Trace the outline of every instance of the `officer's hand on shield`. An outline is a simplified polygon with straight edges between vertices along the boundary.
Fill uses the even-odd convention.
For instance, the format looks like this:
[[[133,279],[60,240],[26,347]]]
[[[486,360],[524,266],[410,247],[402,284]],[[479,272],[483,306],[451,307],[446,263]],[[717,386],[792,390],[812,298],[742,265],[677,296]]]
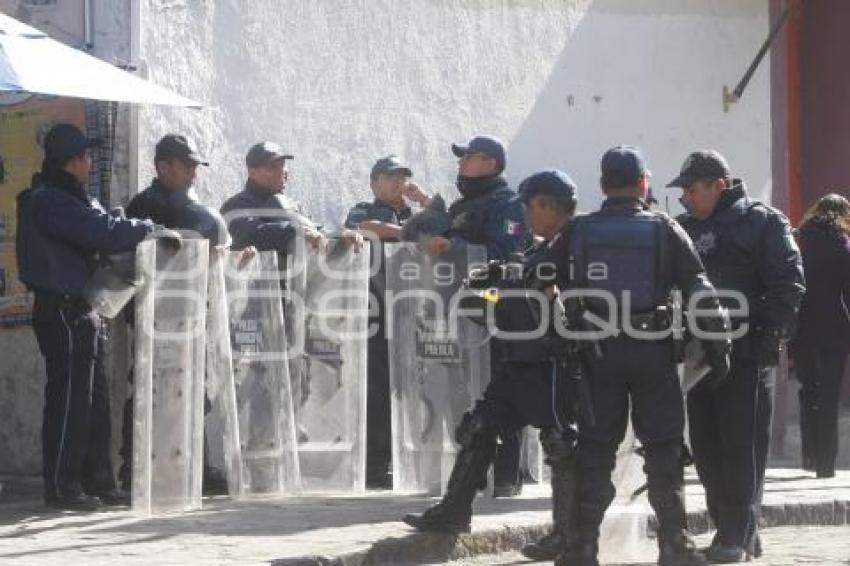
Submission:
[[[780,361],[781,353],[784,349],[783,331],[776,329],[759,329],[757,343],[757,357],[759,369],[768,369],[778,366]]]
[[[359,232],[347,229],[341,232],[340,239],[347,248],[357,253],[363,248],[365,240]]]
[[[237,267],[240,270],[244,268],[257,256],[258,252],[257,248],[253,246],[248,246],[242,250]]]
[[[451,246],[451,241],[443,236],[434,236],[424,242],[423,247],[426,253],[433,256],[440,255],[448,251]]]
[[[180,233],[160,225],[156,225],[153,231],[147,235],[146,239],[156,239],[165,247],[173,252],[176,252],[180,250],[182,246],[182,237]]]
[[[318,231],[313,228],[305,226],[303,229],[303,237],[312,250],[318,253],[326,253],[329,245],[327,238]]]

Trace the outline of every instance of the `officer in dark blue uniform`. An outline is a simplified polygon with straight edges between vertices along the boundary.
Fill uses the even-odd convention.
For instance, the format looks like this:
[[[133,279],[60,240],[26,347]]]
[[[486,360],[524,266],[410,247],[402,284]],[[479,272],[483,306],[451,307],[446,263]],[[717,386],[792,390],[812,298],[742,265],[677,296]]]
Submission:
[[[705,342],[708,360],[715,372],[710,381],[722,380],[728,368],[726,325],[715,294],[693,245],[681,226],[664,214],[653,210],[645,203],[650,176],[640,151],[630,146],[618,146],[606,152],[601,161],[601,186],[607,198],[599,211],[578,218],[569,226],[569,248],[574,270],[572,289],[593,291],[584,298],[586,312],[598,318],[591,328],[604,331],[607,336],[600,341],[601,357],[590,356],[586,363],[594,422],[581,422],[578,452],[580,468],[579,513],[579,540],[560,556],[556,564],[597,565],[599,527],[616,491],[610,479],[617,449],[625,436],[630,412],[633,428],[644,449],[649,501],[658,519],[659,564],[663,566],[705,563],[686,534],[683,471],[680,461],[684,429],[684,403],[678,377],[672,337],[671,297],[674,287],[682,291],[686,302],[699,291],[703,296],[699,306],[715,315],[700,321],[702,330],[715,330],[716,339]]]
[[[448,212],[452,222],[450,230],[444,234],[430,238],[425,244],[425,250],[433,255],[446,251],[454,238],[486,247],[488,260],[506,260],[511,253],[522,250],[529,242],[524,220],[522,203],[515,199],[515,193],[508,185],[503,173],[506,166],[506,151],[501,141],[494,137],[485,135],[476,135],[464,144],[452,144],[452,152],[459,158],[456,185],[461,197],[450,205]],[[512,496],[521,492],[520,454],[522,443],[522,429],[506,429],[500,435],[501,441],[494,469],[495,485],[494,496]],[[491,366],[499,365],[494,352]]]
[[[727,297],[734,330],[745,326],[749,329],[734,340],[730,380],[717,390],[697,388],[687,396],[691,444],[698,474],[705,488],[709,513],[718,530],[707,554],[710,561],[720,563],[738,562],[761,554],[757,525],[770,433],[772,398],[771,368],[775,367],[796,315],[804,290],[801,259],[788,221],[781,212],[749,198],[743,180],[733,178],[726,160],[716,151],[698,151],[687,157],[679,175],[667,186],[683,188],[682,203],[688,212],[679,220],[694,242],[713,284],[721,291],[738,291],[745,298],[748,312],[735,314],[732,310],[745,306]]]
[[[168,228],[184,231],[187,236],[193,236],[210,240],[210,248],[219,245],[226,246],[230,244],[230,237],[223,220],[217,211],[199,202],[193,186],[198,165],[209,166],[207,162],[200,156],[192,140],[182,135],[168,133],[156,145],[154,159],[157,176],[145,190],[133,197],[128,206],[126,212],[129,217],[147,218]]]
[[[110,457],[111,423],[109,387],[103,364],[104,333],[102,321],[83,297],[100,255],[130,251],[156,229],[152,222],[117,218],[107,213],[96,200],[89,197],[85,189],[91,162],[88,150],[93,144],[77,127],[67,124],[57,124],[44,137],[45,158],[40,173],[33,178],[32,187],[18,195],[18,225],[16,249],[20,278],[35,294],[33,325],[41,353],[45,357],[47,377],[42,438],[43,470],[46,503],[50,506],[71,509],[93,509],[101,504],[127,504],[127,495],[117,490]]]
[[[200,156],[191,138],[177,134],[167,134],[160,139],[155,148],[154,159],[156,175],[149,187],[133,197],[125,210],[129,217],[148,219],[167,228],[177,230],[186,238],[200,238],[209,240],[210,248],[230,245],[230,237],[223,219],[217,211],[199,202],[193,186],[198,166],[209,166],[208,162]],[[132,461],[132,429],[133,402],[132,397],[125,401],[122,432],[122,446],[120,452],[124,461],[118,474],[126,489],[130,485]],[[220,471],[209,466],[205,449],[203,486],[206,494],[227,494],[226,481]],[[126,309],[127,319],[132,321],[133,309]],[[209,402],[205,399],[205,409],[209,411]]]
[[[484,395],[464,417],[455,434],[460,447],[443,500],[420,515],[406,515],[405,522],[422,531],[468,531],[471,523],[472,505],[476,492],[487,486],[487,471],[495,456],[497,437],[507,424],[517,430],[529,424],[541,429],[541,439],[547,462],[552,468],[554,531],[542,544],[534,545],[535,557],[546,558],[559,546],[568,534],[575,532],[575,493],[576,483],[573,454],[576,441],[574,395],[554,346],[551,310],[545,318],[541,304],[551,304],[555,287],[565,285],[569,272],[568,259],[562,235],[576,208],[575,185],[565,173],[555,170],[547,170],[532,175],[520,185],[519,200],[527,203],[526,217],[532,232],[543,240],[507,263],[492,263],[485,276],[477,271],[470,275],[470,287],[486,288],[495,285],[505,297],[498,299],[494,309],[496,326],[501,331],[528,334],[510,340],[494,337],[491,346],[497,350],[499,359]],[[543,335],[534,331],[543,328]]]
[[[375,315],[374,322],[377,326],[377,332],[370,336],[368,344],[367,429],[366,487],[392,489],[391,460],[391,422],[389,357],[386,330],[386,311],[385,306],[386,276],[382,242],[399,240],[402,224],[411,217],[412,211],[405,201],[410,200],[422,207],[427,206],[429,199],[417,184],[411,182],[412,171],[393,154],[376,161],[370,173],[370,187],[375,197],[373,202],[360,202],[350,210],[345,221],[346,228],[358,230],[370,237],[372,260],[379,263],[370,280],[370,300],[377,302],[369,309]]]

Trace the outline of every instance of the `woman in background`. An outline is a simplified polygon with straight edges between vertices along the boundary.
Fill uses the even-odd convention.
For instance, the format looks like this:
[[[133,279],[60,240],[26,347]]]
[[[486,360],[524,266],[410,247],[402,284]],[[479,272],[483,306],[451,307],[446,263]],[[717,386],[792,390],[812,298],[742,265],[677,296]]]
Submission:
[[[803,261],[807,289],[801,306],[797,336],[792,347],[797,375],[802,385],[800,393],[800,415],[804,469],[815,471],[818,478],[834,477],[838,445],[838,413],[842,378],[850,345],[850,220],[850,201],[843,196],[833,193],[823,197],[807,211],[801,222],[798,235]]]

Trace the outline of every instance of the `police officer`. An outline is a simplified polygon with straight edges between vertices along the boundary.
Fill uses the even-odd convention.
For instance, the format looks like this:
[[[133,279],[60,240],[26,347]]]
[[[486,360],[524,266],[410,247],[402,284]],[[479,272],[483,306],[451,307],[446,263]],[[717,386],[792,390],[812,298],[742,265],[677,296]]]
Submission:
[[[499,359],[484,395],[464,417],[455,433],[456,440],[460,446],[444,497],[440,502],[420,515],[406,515],[403,521],[420,530],[460,532],[470,530],[473,500],[477,491],[486,487],[488,469],[495,457],[497,437],[507,424],[517,431],[528,424],[541,429],[541,439],[547,463],[552,467],[553,511],[555,527],[552,534],[529,550],[534,558],[551,558],[568,535],[575,532],[575,469],[573,456],[576,438],[574,400],[552,341],[551,310],[546,318],[540,304],[550,304],[555,286],[562,286],[569,272],[562,234],[574,213],[576,205],[576,186],[564,172],[546,169],[531,176],[520,185],[518,201],[527,203],[526,217],[532,232],[542,240],[508,264],[490,264],[496,267],[513,267],[519,261],[519,269],[510,269],[493,277],[479,277],[477,272],[472,272],[470,286],[486,288],[495,283],[504,295],[495,305],[495,322],[499,331],[528,334],[508,341],[495,336],[491,346],[497,350]],[[533,332],[542,326],[547,331],[543,337]]]
[[[747,327],[748,331],[734,341],[730,380],[717,390],[697,388],[687,396],[691,444],[699,477],[705,487],[708,511],[718,530],[707,552],[710,561],[719,563],[738,562],[761,554],[757,530],[758,512],[768,450],[772,407],[772,387],[769,369],[775,367],[804,292],[804,285],[801,260],[788,220],[780,212],[749,197],[743,181],[732,177],[727,161],[716,150],[697,151],[686,158],[678,177],[667,186],[684,188],[681,201],[688,213],[681,218],[682,225],[692,238],[713,283],[721,291],[737,291],[746,298],[745,306],[729,299],[730,310],[746,306],[748,312],[733,316],[733,328]]]
[[[230,243],[230,237],[222,217],[216,210],[199,202],[193,186],[199,166],[209,167],[209,163],[200,156],[192,139],[180,134],[167,134],[161,138],[155,147],[154,160],[156,175],[149,187],[133,197],[127,207],[126,212],[129,217],[149,219],[170,229],[178,230],[186,237],[208,239],[211,249],[217,246],[227,247]],[[125,402],[121,453],[123,460],[119,475],[126,487],[130,483],[132,463],[132,424],[133,404],[132,397]],[[203,485],[205,494],[227,494],[226,480],[220,470],[210,466],[207,460],[208,452],[205,448]],[[205,398],[205,413],[210,409],[209,401]],[[128,320],[133,318],[132,309],[127,309]]]
[[[71,124],[56,124],[44,137],[45,156],[41,172],[34,176],[32,186],[18,196],[18,229],[16,247],[20,278],[35,295],[33,324],[39,347],[46,363],[47,376],[42,437],[43,472],[46,504],[59,508],[92,510],[102,504],[125,504],[129,502],[126,494],[117,490],[110,457],[111,443],[111,420],[109,387],[103,364],[104,333],[102,321],[82,297],[100,255],[129,251],[155,231],[151,221],[128,220],[111,216],[84,190],[92,163],[88,151],[96,143]]]
[[[215,210],[199,202],[193,186],[199,164],[208,168],[209,163],[200,156],[195,145],[191,139],[179,134],[167,134],[160,139],[155,148],[154,163],[156,171],[156,176],[148,188],[136,195],[129,204],[126,212],[129,217],[148,218],[168,228],[194,232],[196,236],[209,240],[211,248],[218,245],[226,246],[230,244],[230,238],[223,220]]]
[[[643,445],[650,503],[658,519],[659,565],[704,564],[685,530],[684,483],[680,461],[684,426],[684,409],[671,336],[670,297],[674,287],[680,289],[688,302],[696,292],[703,292],[699,306],[715,315],[701,322],[703,330],[715,329],[716,340],[705,343],[709,361],[716,372],[711,381],[722,379],[728,368],[728,341],[717,298],[692,243],[679,225],[665,214],[650,209],[646,202],[649,174],[640,151],[632,146],[618,146],[605,153],[601,161],[601,185],[606,198],[599,211],[578,218],[570,225],[569,242],[575,292],[593,291],[584,298],[587,319],[593,320],[592,328],[605,333],[600,343],[601,356],[589,356],[586,361],[594,422],[581,421],[578,450],[580,473],[578,541],[559,556],[557,564],[597,565],[599,527],[616,491],[611,481],[617,448],[625,435],[630,412],[635,434]]]
[[[226,200],[222,206],[221,211],[233,240],[232,249],[239,250],[252,246],[259,251],[277,251],[279,258],[279,270],[285,269],[287,256],[295,251],[296,238],[300,236],[313,249],[323,251],[328,249],[328,239],[324,230],[311,219],[297,202],[284,194],[289,177],[287,162],[294,159],[293,155],[284,152],[278,144],[268,141],[254,144],[247,153],[245,159],[248,177],[243,190]],[[301,360],[294,356],[290,360],[290,375],[296,407],[296,417],[309,396],[309,382]],[[340,237],[344,244],[358,250],[363,244],[363,237],[353,230],[343,230]],[[291,346],[296,340],[293,317],[286,316],[291,307],[285,300],[283,304],[287,336]],[[299,439],[305,439],[306,431],[299,425]],[[281,279],[281,285],[285,286],[285,279]]]
[[[503,143],[497,138],[486,135],[475,135],[466,143],[451,145],[452,151],[459,160],[456,187],[462,196],[450,205],[448,212],[452,222],[450,230],[444,234],[435,236],[425,242],[425,250],[434,256],[447,250],[455,239],[486,247],[488,260],[505,260],[512,253],[521,250],[528,242],[521,201],[515,199],[515,193],[508,185],[503,173],[506,166],[506,153]],[[521,490],[520,464],[523,430],[506,428],[501,433],[497,459],[494,469],[495,482],[494,497],[517,495]],[[492,366],[498,365],[498,361],[492,352]]]
[[[423,207],[427,206],[429,198],[416,183],[411,182],[412,171],[393,154],[376,160],[370,175],[370,187],[374,196],[373,202],[360,202],[350,210],[345,221],[346,228],[359,230],[370,237],[372,260],[379,263],[370,280],[370,299],[376,303],[369,311],[376,314],[377,332],[370,336],[368,344],[367,429],[366,487],[389,489],[392,487],[391,464],[391,425],[389,359],[386,331],[386,314],[384,298],[386,287],[386,276],[383,254],[382,241],[399,241],[402,224],[411,217],[412,211],[405,201],[409,200]]]

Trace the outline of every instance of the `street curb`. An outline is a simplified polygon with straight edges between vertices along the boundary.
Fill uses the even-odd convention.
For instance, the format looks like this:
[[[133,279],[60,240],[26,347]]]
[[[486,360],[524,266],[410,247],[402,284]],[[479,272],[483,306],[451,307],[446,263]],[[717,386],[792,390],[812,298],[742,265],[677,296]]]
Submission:
[[[519,550],[528,542],[536,540],[548,532],[550,523],[484,529],[458,535],[427,533],[413,533],[401,537],[384,539],[365,549],[333,557],[321,556],[307,556],[275,560],[270,563],[274,566],[352,566],[409,565],[448,561]],[[850,499],[807,503],[765,505],[762,509],[762,528],[802,525],[815,526],[842,526],[850,524]],[[706,510],[688,513],[687,524],[693,534],[702,534],[708,532],[711,526]]]

